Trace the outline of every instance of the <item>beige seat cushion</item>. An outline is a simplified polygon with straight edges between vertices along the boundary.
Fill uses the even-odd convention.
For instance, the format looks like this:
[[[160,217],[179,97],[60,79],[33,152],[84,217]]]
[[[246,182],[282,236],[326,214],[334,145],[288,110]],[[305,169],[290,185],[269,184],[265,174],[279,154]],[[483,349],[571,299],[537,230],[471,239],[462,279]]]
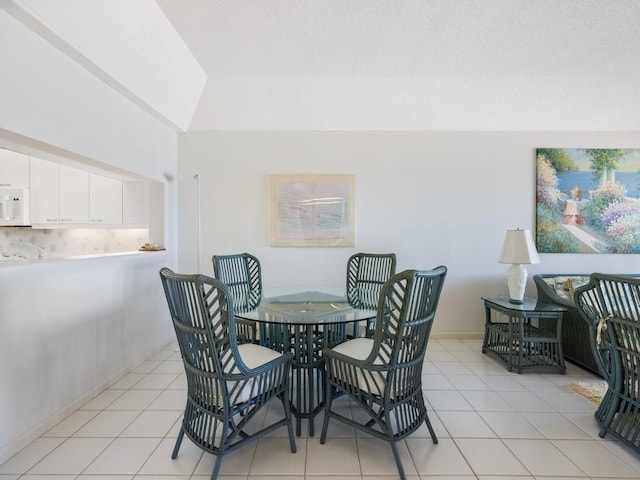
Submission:
[[[282,356],[280,353],[263,346],[252,344],[242,344],[238,346],[238,351],[243,362],[248,368],[253,369],[263,365]],[[235,398],[234,404],[243,403],[259,393],[256,389],[257,386],[254,380],[246,383],[241,392],[239,392]],[[227,386],[229,393],[234,390],[236,382],[228,381]],[[220,407],[222,403],[219,398],[216,402]],[[237,366],[232,373],[239,373]]]
[[[340,344],[333,348],[333,351],[358,360],[363,360],[367,358],[373,349],[374,340],[367,338],[356,338]],[[382,395],[386,384],[386,374],[378,372],[370,372],[356,369],[356,383],[359,389],[365,391],[378,395]],[[383,363],[377,359],[374,363],[379,365]],[[346,381],[349,379],[342,379]]]
[[[365,338],[356,338],[342,343],[333,348],[335,352],[360,360],[366,359],[371,352],[373,347],[374,341],[373,339]]]
[[[263,365],[275,359],[279,358],[282,355],[278,352],[263,346],[248,343],[238,345],[238,351],[242,359],[246,366],[252,369]]]

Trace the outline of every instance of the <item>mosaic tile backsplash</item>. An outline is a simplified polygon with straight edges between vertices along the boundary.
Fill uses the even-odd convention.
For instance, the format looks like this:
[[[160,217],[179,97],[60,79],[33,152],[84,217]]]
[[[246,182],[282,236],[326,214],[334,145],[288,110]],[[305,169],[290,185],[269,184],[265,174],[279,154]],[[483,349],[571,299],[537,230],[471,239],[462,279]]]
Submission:
[[[32,259],[47,257],[56,257],[137,251],[139,247],[148,241],[148,229],[140,229],[35,229],[24,227],[0,227],[0,253],[4,256],[20,256]]]

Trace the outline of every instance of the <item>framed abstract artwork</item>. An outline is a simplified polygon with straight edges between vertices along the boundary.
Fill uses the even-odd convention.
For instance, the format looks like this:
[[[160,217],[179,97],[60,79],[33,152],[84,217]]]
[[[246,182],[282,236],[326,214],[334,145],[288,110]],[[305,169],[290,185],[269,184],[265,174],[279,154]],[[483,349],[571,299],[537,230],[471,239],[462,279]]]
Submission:
[[[304,174],[302,175],[270,175],[269,180],[270,207],[269,244],[273,246],[355,246],[355,180],[353,175],[333,174]]]
[[[536,222],[536,243],[539,253],[608,253],[629,254],[640,253],[640,149],[579,149],[539,148],[536,152],[537,175]]]

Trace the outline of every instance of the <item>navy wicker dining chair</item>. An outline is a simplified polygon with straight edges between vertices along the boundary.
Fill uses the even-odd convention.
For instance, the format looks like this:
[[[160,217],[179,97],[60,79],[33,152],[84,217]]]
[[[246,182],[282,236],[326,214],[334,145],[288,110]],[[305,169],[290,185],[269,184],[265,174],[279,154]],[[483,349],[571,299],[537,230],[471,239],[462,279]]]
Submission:
[[[395,273],[396,265],[396,253],[381,254],[365,253],[360,252],[352,255],[347,261],[346,286],[346,294],[348,303],[355,308],[370,309],[375,310],[378,304],[378,300],[383,284]],[[373,336],[374,323],[365,326],[366,336]],[[358,325],[354,324],[353,338],[358,336]]]
[[[251,311],[259,305],[262,294],[262,282],[261,265],[257,257],[248,253],[226,255],[212,255],[214,276],[228,286],[232,293],[234,301],[234,311],[239,313]],[[249,320],[236,318],[236,323],[238,338],[241,343],[258,343],[256,323]]]
[[[323,357],[326,363],[326,394],[325,413],[320,442],[325,444],[330,419],[335,419],[390,443],[400,477],[405,480],[405,474],[397,448],[397,442],[407,437],[425,423],[434,443],[438,441],[429,419],[422,388],[421,375],[426,349],[447,270],[444,265],[428,271],[406,270],[393,276],[383,285],[378,303],[374,338],[356,338],[323,350]],[[331,408],[339,393],[345,393],[349,399],[359,406],[365,415],[356,415],[352,418],[345,416],[343,411]]]
[[[177,457],[184,435],[200,448],[216,456],[211,479],[216,480],[225,455],[281,427],[288,428],[291,453],[297,452],[291,420],[289,394],[292,357],[290,353],[282,354],[256,344],[237,342],[232,294],[224,283],[201,274],[192,275],[178,274],[164,267],[160,275],[181,353],[187,382],[187,400],[181,427],[172,454],[172,460]],[[263,426],[264,417],[260,415],[249,425],[256,416],[276,398],[282,402],[284,413],[282,418],[271,419]]]

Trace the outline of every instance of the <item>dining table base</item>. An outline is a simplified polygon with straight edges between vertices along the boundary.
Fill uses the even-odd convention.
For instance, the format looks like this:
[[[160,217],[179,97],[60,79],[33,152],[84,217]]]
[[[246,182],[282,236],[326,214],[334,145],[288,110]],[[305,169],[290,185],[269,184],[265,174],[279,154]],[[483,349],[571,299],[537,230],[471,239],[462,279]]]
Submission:
[[[358,334],[357,324],[367,325],[375,319],[377,314],[376,310],[357,308],[350,304],[342,293],[344,286],[328,287],[276,288],[265,294],[255,309],[244,312],[235,312],[236,317],[256,322],[259,329],[259,344],[280,352],[291,352],[294,356],[290,386],[290,403],[292,412],[296,420],[296,433],[300,437],[304,418],[308,421],[309,436],[314,436],[314,418],[324,409],[326,402],[326,377],[324,361],[322,354],[323,348],[335,346]]]
[[[302,430],[302,419],[308,419],[308,433],[309,437],[314,437],[314,419],[324,408],[326,401],[326,375],[322,350],[325,346],[332,347],[347,340],[347,329],[345,324],[323,325],[304,324],[300,325],[263,324],[261,330],[261,344],[275,350],[283,352],[292,352],[294,356],[292,372],[290,395],[291,410],[296,419],[296,435],[300,437]]]

